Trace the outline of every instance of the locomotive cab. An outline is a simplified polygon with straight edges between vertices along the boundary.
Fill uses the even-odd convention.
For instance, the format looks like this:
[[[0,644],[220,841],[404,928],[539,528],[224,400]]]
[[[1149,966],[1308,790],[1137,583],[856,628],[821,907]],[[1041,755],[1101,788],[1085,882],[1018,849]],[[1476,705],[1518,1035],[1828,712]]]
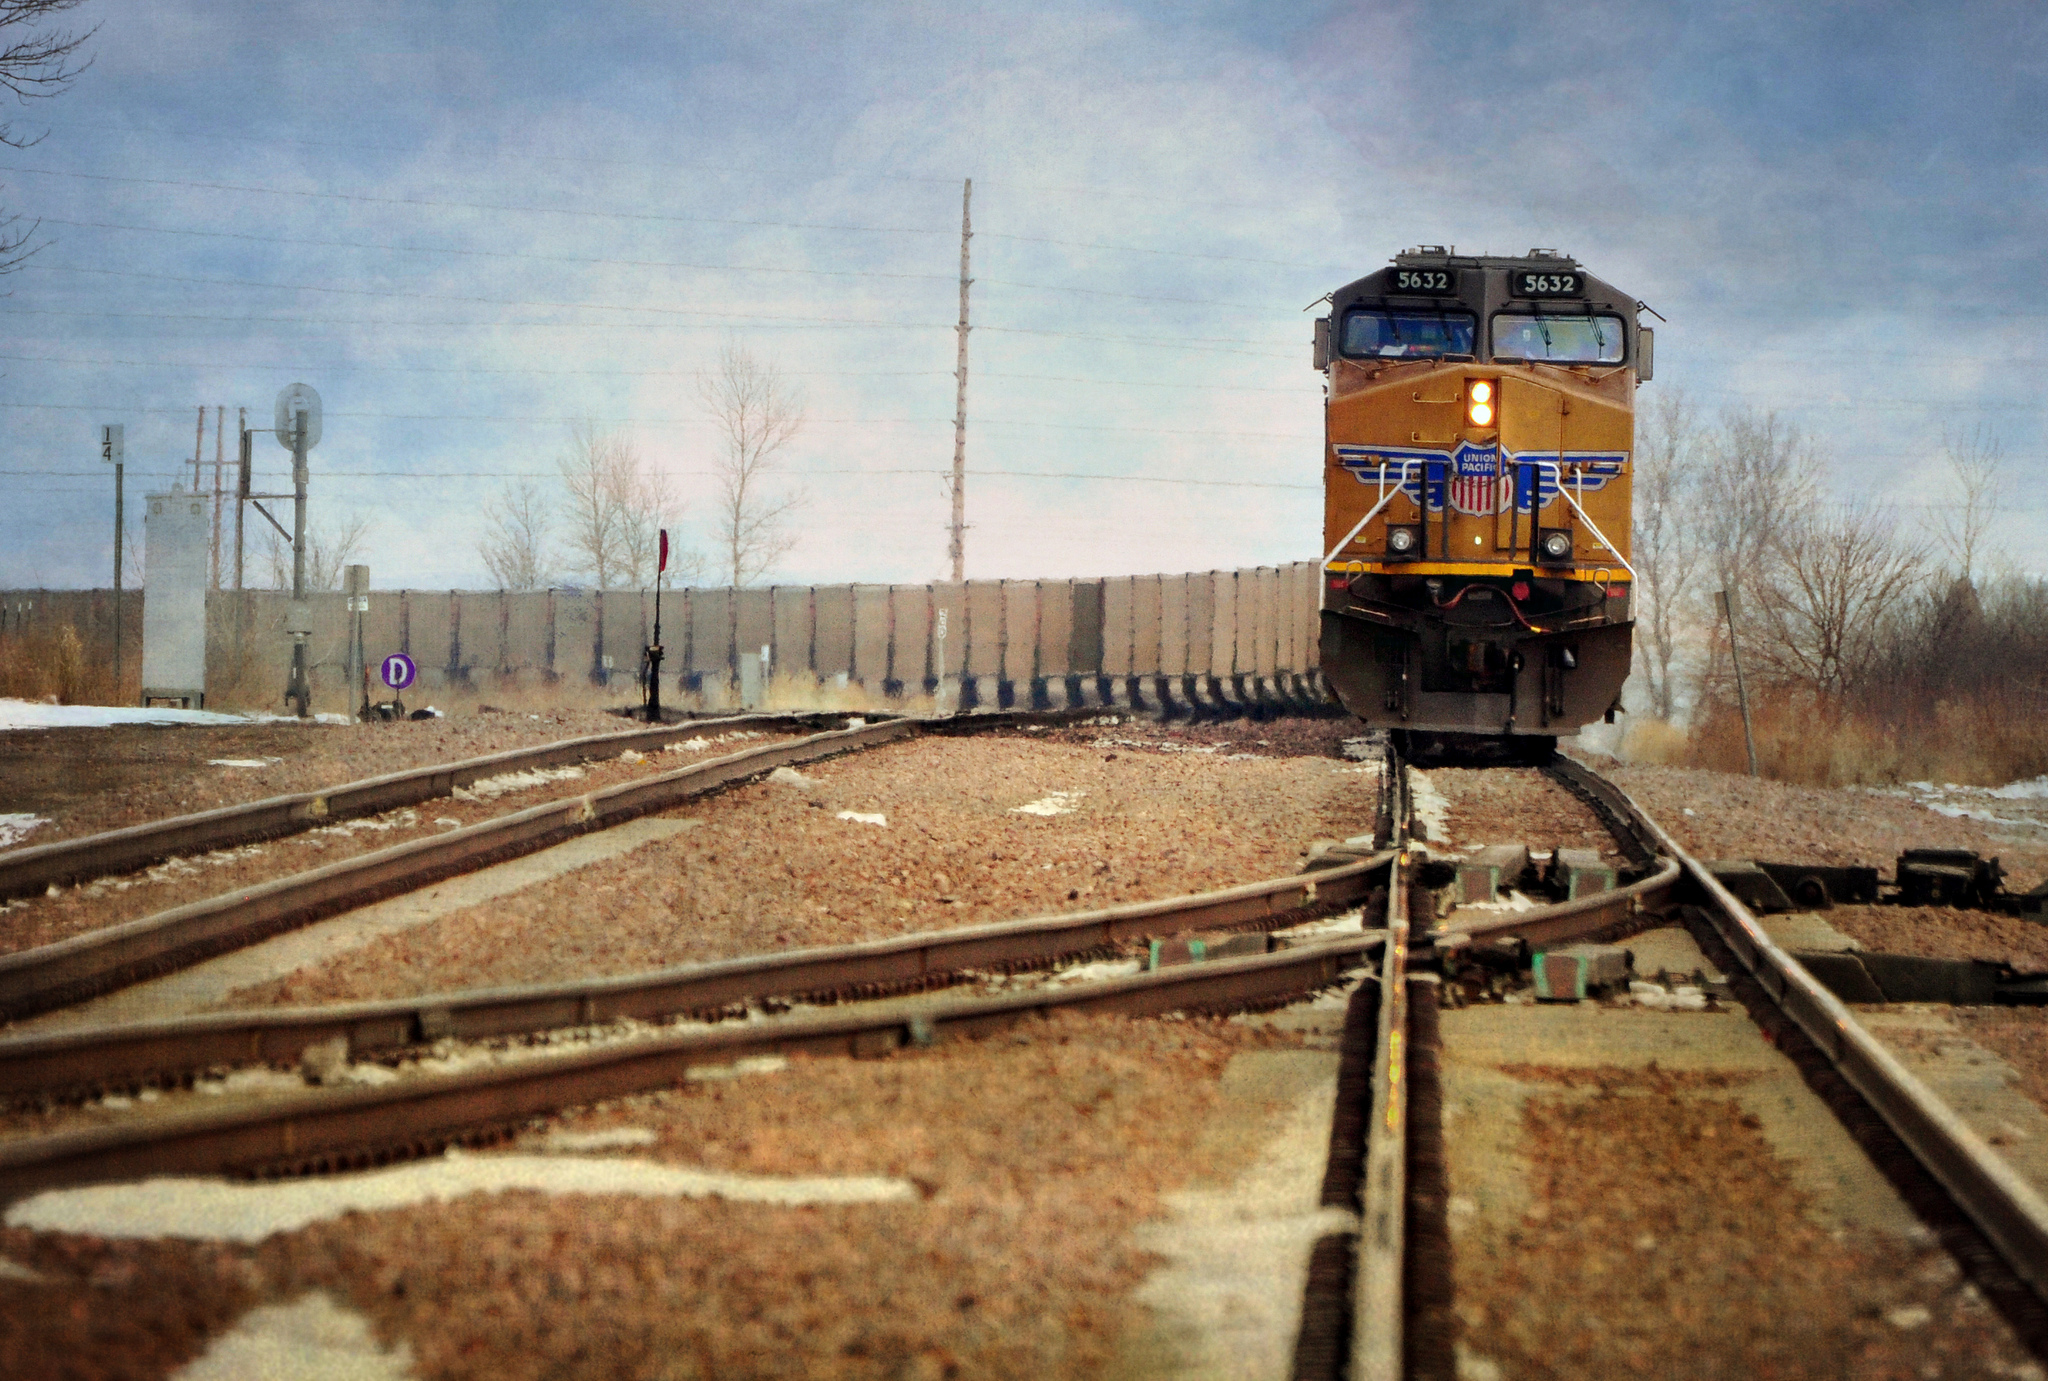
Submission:
[[[1650,369],[1652,333],[1637,323],[1638,303],[1552,250],[1517,257],[1471,256],[1425,246],[1332,294],[1330,315],[1316,323],[1316,364],[1326,377],[1325,520],[1320,655],[1325,678],[1348,711],[1370,725],[1414,734],[1507,737],[1534,749],[1617,711],[1631,660],[1633,571],[1628,558],[1634,393]]]

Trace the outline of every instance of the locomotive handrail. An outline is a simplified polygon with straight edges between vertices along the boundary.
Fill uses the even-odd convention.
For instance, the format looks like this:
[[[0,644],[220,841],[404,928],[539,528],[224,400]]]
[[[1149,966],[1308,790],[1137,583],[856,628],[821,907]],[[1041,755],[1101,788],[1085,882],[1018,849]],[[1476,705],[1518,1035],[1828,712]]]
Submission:
[[[1603,549],[1608,550],[1627,570],[1632,580],[1637,579],[1637,574],[1630,563],[1609,540],[1563,483],[1560,463],[1539,460],[1532,462],[1541,468],[1551,470],[1556,477],[1558,492],[1571,506],[1599,540]],[[1540,493],[1532,497],[1532,511],[1540,511]]]
[[[1367,524],[1382,511],[1395,495],[1405,492],[1405,486],[1409,470],[1421,462],[1411,459],[1402,461],[1402,472],[1395,488],[1389,491],[1385,484],[1385,473],[1388,463],[1385,459],[1380,462],[1378,477],[1382,492],[1378,501],[1358,523],[1331,550],[1323,559],[1322,564],[1326,569]]]

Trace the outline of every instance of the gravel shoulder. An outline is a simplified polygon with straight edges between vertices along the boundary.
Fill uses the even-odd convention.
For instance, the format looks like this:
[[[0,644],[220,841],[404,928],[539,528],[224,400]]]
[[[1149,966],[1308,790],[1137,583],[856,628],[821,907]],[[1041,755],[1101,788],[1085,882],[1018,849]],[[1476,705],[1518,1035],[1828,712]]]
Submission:
[[[457,797],[440,798],[373,816],[358,817],[272,840],[171,859],[139,872],[50,889],[45,895],[0,902],[0,954],[36,947],[394,845],[488,820],[494,817],[666,771],[726,753],[787,741],[799,735],[730,729],[688,741],[699,746],[646,753],[631,751],[584,766],[505,774],[480,782]],[[552,735],[541,742],[575,735]]]
[[[1112,746],[1045,741],[1046,735],[1005,733],[901,742],[737,788],[674,813],[702,823],[626,856],[375,941],[325,965],[237,993],[233,1005],[343,1001],[600,975],[1101,907],[1206,890],[1291,873],[1310,840],[1368,830],[1375,805],[1370,770],[1343,760],[1307,756],[1253,757],[1165,748],[1156,733]]]
[[[1103,1375],[1150,1314],[1131,1297],[1160,1259],[1133,1244],[1135,1228],[1162,1215],[1164,1195],[1200,1182],[1226,1183],[1248,1164],[1258,1140],[1203,1135],[1224,1104],[1221,1078],[1235,1054],[1297,1047],[1298,1039],[1244,1022],[1062,1017],[994,1037],[869,1062],[792,1060],[787,1068],[598,1105],[538,1127],[512,1151],[646,1159],[665,1165],[770,1176],[893,1176],[917,1187],[907,1202],[799,1206],[618,1194],[476,1193],[431,1206],[353,1213],[243,1246],[217,1241],[133,1241],[15,1228],[0,1229],[0,1257],[39,1279],[0,1273],[0,1353],[12,1374],[162,1376],[197,1355],[247,1309],[320,1291],[367,1320],[379,1346],[408,1349],[415,1375],[500,1381],[567,1374],[817,1378],[1086,1377]]]
[[[276,723],[227,726],[125,726],[0,732],[0,814],[28,813],[48,820],[20,841],[23,845],[42,843],[507,750],[632,728],[630,722],[601,711],[571,710],[540,714],[492,713],[418,721],[343,725]],[[220,759],[262,763],[254,767],[219,767]]]

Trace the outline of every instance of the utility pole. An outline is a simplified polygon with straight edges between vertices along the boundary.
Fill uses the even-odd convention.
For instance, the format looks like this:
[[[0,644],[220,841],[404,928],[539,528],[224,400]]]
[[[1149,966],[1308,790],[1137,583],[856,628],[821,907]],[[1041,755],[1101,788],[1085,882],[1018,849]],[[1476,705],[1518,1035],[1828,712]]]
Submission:
[[[244,512],[251,490],[252,435],[246,422],[246,407],[238,408],[239,449],[235,527],[234,586],[237,591],[244,589]]]
[[[194,470],[192,492],[196,496],[203,492],[202,477],[202,461],[205,409],[203,404],[197,406],[197,418],[195,436]]]
[[[292,412],[292,441],[294,494],[293,569],[293,622],[303,624],[305,607],[307,484],[308,413],[301,406]],[[291,672],[285,699],[295,704],[297,718],[310,718],[310,687],[308,679],[307,648],[309,627],[288,628],[293,639]]]
[[[1727,590],[1717,592],[1716,598],[1727,624],[1730,641],[1730,653],[1738,694],[1738,701],[1743,724],[1750,777],[1758,777],[1758,766],[1744,679],[1741,671],[1736,643],[1736,629],[1731,596]]]
[[[101,455],[103,462],[113,464],[115,480],[114,546],[113,580],[114,594],[114,696],[118,703],[122,693],[123,652],[122,641],[122,544],[124,521],[124,424],[104,424],[101,429]]]
[[[213,590],[221,587],[221,540],[222,512],[224,495],[223,488],[224,405],[216,405],[216,452],[213,477],[214,507],[212,527],[210,585]]]
[[[968,376],[969,289],[972,280],[969,275],[971,230],[971,179],[966,179],[963,192],[963,202],[959,318],[957,330],[958,347],[955,434],[951,499],[951,523],[949,550],[953,582],[964,581],[964,462]]]

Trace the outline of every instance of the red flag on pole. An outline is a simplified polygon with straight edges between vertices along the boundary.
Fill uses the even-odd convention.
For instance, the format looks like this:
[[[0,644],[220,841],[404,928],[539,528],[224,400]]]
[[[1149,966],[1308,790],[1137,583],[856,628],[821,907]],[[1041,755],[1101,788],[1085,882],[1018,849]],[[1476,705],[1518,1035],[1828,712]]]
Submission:
[[[659,550],[658,573],[665,572],[669,554],[669,537],[666,529],[660,529],[659,534]]]

